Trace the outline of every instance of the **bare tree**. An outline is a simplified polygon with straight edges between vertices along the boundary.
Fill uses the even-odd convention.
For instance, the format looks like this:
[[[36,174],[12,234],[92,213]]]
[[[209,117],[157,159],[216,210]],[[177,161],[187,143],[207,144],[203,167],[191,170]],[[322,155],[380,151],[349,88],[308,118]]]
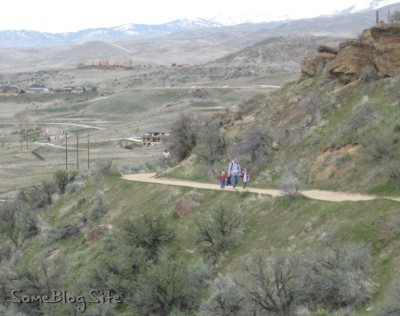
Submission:
[[[274,133],[272,129],[269,125],[259,124],[254,124],[249,127],[245,132],[242,140],[240,144],[240,154],[249,156],[252,163],[257,162],[261,162],[265,160],[268,156],[271,150],[272,145],[274,140]]]
[[[225,136],[219,128],[218,122],[209,122],[200,132],[198,136],[197,146],[196,146],[194,151],[198,158],[200,162],[210,167],[214,177],[216,177],[218,173],[217,168],[218,163],[226,151],[226,147]]]
[[[273,315],[292,315],[297,305],[304,300],[306,294],[307,280],[303,261],[297,256],[280,256],[273,258],[268,258],[264,253],[256,253],[245,262],[245,269],[247,273],[247,278],[249,282],[240,286],[244,288],[247,298],[254,307],[254,315],[267,313]]]
[[[195,120],[193,114],[180,113],[177,119],[173,124],[171,136],[171,149],[174,155],[180,162],[189,156],[192,150],[196,145],[197,137],[197,133],[196,129],[194,125]]]

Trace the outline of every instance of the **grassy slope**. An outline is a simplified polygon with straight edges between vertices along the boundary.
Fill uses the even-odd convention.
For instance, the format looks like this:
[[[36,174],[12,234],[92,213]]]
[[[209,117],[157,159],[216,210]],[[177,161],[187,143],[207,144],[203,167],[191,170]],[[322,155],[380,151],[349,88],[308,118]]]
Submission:
[[[169,221],[177,232],[178,242],[163,251],[168,255],[189,262],[200,259],[194,244],[196,220],[204,216],[214,207],[221,204],[228,208],[239,208],[243,215],[244,230],[239,244],[233,251],[223,257],[217,269],[222,272],[241,270],[240,259],[255,250],[292,252],[297,251],[305,252],[308,248],[317,249],[339,241],[350,241],[370,245],[372,250],[372,266],[371,279],[378,284],[376,295],[370,304],[378,303],[385,295],[389,281],[399,277],[398,266],[400,262],[400,256],[397,250],[400,245],[400,229],[399,204],[385,200],[335,203],[310,200],[304,197],[293,203],[283,198],[272,198],[255,194],[226,191],[213,191],[130,182],[115,176],[98,181],[90,181],[83,192],[68,194],[59,199],[54,208],[47,211],[42,215],[52,228],[63,223],[77,223],[77,213],[87,213],[91,205],[90,199],[99,190],[104,192],[106,201],[110,206],[110,211],[101,219],[95,222],[90,222],[81,235],[61,242],[57,252],[52,252],[51,260],[61,259],[67,266],[67,270],[65,282],[69,283],[68,288],[77,286],[78,281],[70,276],[79,275],[85,276],[95,265],[101,242],[97,242],[90,245],[86,243],[87,232],[101,224],[111,224],[116,231],[125,220],[137,217],[146,212],[153,212],[166,215]],[[25,255],[26,260],[34,264],[39,253],[45,251],[43,236],[35,238]],[[176,202],[183,198],[189,198],[196,202],[194,207],[187,216],[180,218],[176,215]],[[86,202],[78,207],[71,207],[82,193],[86,195]],[[313,230],[307,233],[302,230],[307,222],[312,223]],[[360,309],[359,314],[369,315],[365,306]]]
[[[276,133],[276,139],[282,144],[279,151],[271,151],[266,162],[261,165],[253,167],[251,171],[253,185],[263,187],[276,187],[276,182],[288,166],[295,166],[305,187],[386,195],[399,195],[399,187],[393,184],[387,176],[387,164],[394,162],[400,157],[399,126],[400,117],[398,95],[400,84],[399,78],[389,78],[360,84],[354,87],[344,87],[339,84],[315,78],[299,83],[291,83],[256,102],[248,102],[242,109],[244,115],[255,118],[255,122],[246,123],[236,122],[233,127],[228,127],[227,134],[228,140],[240,137],[247,128],[256,123],[270,122]],[[190,163],[190,167],[176,167],[170,174],[177,177],[206,180],[203,168]],[[304,127],[304,121],[311,110],[307,106],[307,96],[311,93],[317,93],[318,102],[315,111],[315,118],[311,125]],[[387,158],[375,160],[370,153],[378,144],[382,144],[389,139]],[[359,112],[367,108],[372,112],[366,115],[365,124],[361,127],[354,127],[361,118]],[[229,156],[221,160],[220,168],[226,168],[226,160]],[[242,166],[249,165],[248,161],[241,159]],[[283,136],[288,130],[289,136]]]

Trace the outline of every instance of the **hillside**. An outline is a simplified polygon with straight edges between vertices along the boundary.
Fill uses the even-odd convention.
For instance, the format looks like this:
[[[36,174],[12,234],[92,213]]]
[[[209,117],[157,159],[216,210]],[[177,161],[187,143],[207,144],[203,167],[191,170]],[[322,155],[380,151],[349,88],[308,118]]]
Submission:
[[[312,41],[300,49],[316,50],[304,60],[296,59],[296,49],[300,42],[278,39],[295,52],[285,54],[288,63],[301,62],[301,76],[274,91],[235,89],[223,86],[227,82],[215,80],[218,87],[191,88],[192,80],[187,80],[187,86],[148,89],[128,88],[133,78],[107,79],[109,91],[115,85],[120,93],[99,95],[95,91],[80,103],[81,96],[64,96],[66,100],[42,96],[8,104],[11,109],[34,113],[43,121],[64,123],[93,121],[102,129],[85,128],[99,142],[94,145],[96,160],[91,169],[64,169],[64,144],[62,140],[42,151],[47,163],[40,162],[27,151],[19,151],[18,135],[8,134],[1,151],[8,161],[3,166],[17,169],[17,159],[40,170],[24,171],[37,179],[34,185],[22,188],[0,206],[0,259],[0,310],[6,315],[71,315],[82,313],[89,315],[263,315],[314,316],[373,315],[386,316],[399,314],[400,262],[400,235],[399,202],[385,199],[340,202],[315,200],[296,194],[303,189],[321,189],[399,197],[400,179],[399,44],[399,26],[383,24],[365,30],[358,38],[340,43]],[[169,146],[173,159],[167,161],[159,160],[160,148],[132,147],[128,152],[114,136],[144,130],[146,122],[161,126],[164,118],[169,122],[174,136]],[[220,190],[216,177],[234,156],[249,170],[251,188],[278,188],[283,194],[275,197],[230,188]],[[254,58],[259,65],[275,63],[264,51],[273,52],[276,48],[272,40],[218,60],[218,64],[247,68]],[[215,190],[126,181],[119,173],[156,172],[160,176],[215,184]],[[199,113],[195,108],[215,106],[218,99],[225,108]],[[249,87],[253,77],[238,82]],[[145,74],[142,79],[151,87],[152,82]],[[259,75],[257,84],[269,84]],[[72,74],[63,80],[78,80]],[[119,79],[127,89],[122,94]],[[182,70],[172,69],[169,75]],[[16,176],[10,170],[9,179]]]
[[[319,48],[320,52],[306,60],[302,66],[302,75],[297,82],[288,83],[284,88],[266,95],[257,95],[241,106],[240,112],[229,115],[215,115],[215,121],[223,127],[225,141],[229,144],[226,150],[228,157],[241,155],[243,164],[252,169],[256,184],[272,186],[286,171],[294,172],[307,187],[330,188],[373,193],[398,192],[398,162],[399,152],[398,139],[399,127],[398,96],[396,92],[399,84],[398,74],[400,70],[398,64],[399,39],[397,33],[397,27],[388,25],[387,27],[376,27],[365,30],[359,40],[342,42],[339,49],[323,46]],[[278,144],[279,150],[272,149],[272,143]],[[174,176],[179,175],[180,171],[174,170]],[[261,140],[256,140],[261,134],[265,134]],[[204,169],[197,172],[204,174]],[[218,164],[217,169],[224,168]]]

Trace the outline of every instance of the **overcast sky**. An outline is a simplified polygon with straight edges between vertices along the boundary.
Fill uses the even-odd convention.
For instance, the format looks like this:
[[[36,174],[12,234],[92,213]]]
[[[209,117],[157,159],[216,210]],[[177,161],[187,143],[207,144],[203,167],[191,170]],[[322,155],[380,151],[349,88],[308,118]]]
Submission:
[[[341,10],[349,7],[353,4],[368,3],[373,0],[248,0],[244,1],[222,0],[143,0],[139,1],[125,0],[100,1],[96,0],[70,0],[66,1],[34,0],[7,0],[2,3],[0,11],[0,30],[32,30],[52,33],[71,32],[89,28],[110,27],[131,23],[138,24],[159,24],[183,18],[204,18],[208,19],[215,18],[219,21],[226,21],[230,18],[261,15],[272,20],[291,18],[311,17],[330,13],[336,10]],[[391,0],[384,1],[397,2]]]

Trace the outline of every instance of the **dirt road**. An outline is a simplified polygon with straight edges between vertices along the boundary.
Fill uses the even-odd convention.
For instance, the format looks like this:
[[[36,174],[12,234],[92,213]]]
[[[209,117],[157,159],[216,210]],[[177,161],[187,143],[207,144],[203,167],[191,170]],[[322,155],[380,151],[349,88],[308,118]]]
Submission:
[[[139,174],[128,174],[122,175],[122,178],[128,180],[133,181],[155,183],[169,185],[181,186],[205,189],[220,190],[218,182],[214,184],[208,183],[202,183],[191,181],[168,178],[156,178],[156,173],[141,173]],[[362,201],[373,200],[381,197],[371,195],[355,194],[351,194],[342,192],[338,192],[317,190],[303,190],[301,194],[312,199],[327,201],[341,202],[342,201]],[[274,197],[283,195],[280,190],[255,188],[247,187],[245,190],[239,186],[234,190],[241,191],[245,191],[262,194],[269,195]],[[383,197],[387,199],[400,202],[400,197]],[[234,191],[229,185],[224,191]]]

